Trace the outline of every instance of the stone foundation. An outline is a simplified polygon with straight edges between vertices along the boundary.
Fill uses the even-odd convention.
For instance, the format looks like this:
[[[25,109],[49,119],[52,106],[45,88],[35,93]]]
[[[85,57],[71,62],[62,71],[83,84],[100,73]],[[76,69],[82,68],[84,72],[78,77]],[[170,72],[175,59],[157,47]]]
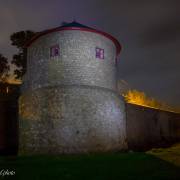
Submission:
[[[72,153],[70,154],[80,153],[118,151],[126,148],[125,115],[125,110],[124,101],[114,92],[103,88],[99,88],[84,86],[59,86],[51,88],[44,88],[33,91],[28,91],[21,96],[19,101],[20,127],[20,141],[19,154],[47,154]]]

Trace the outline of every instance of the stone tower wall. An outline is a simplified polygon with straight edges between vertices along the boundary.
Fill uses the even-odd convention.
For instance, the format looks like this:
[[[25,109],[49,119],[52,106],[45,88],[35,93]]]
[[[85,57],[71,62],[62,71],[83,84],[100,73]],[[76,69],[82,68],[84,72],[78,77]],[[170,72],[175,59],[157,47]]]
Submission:
[[[116,90],[116,68],[115,64],[116,52],[116,48],[113,42],[109,39],[101,35],[95,33],[80,31],[72,30],[65,31],[55,32],[41,37],[34,42],[28,49],[28,65],[27,74],[25,78],[25,84],[27,88],[33,90],[38,88],[61,85],[84,85],[101,87],[106,88],[112,90]],[[50,57],[50,47],[55,45],[59,45],[60,49],[60,55],[55,57]],[[95,49],[97,46],[105,50],[104,59],[97,59],[95,53]]]
[[[118,95],[116,91],[116,67],[115,63],[116,53],[116,48],[113,42],[105,36],[91,32],[72,30],[65,30],[67,31],[54,32],[43,36],[36,40],[28,49],[27,73],[24,80],[24,84],[22,90],[22,94],[19,100],[20,130],[20,142],[19,153],[29,154],[64,153],[82,153],[91,152],[114,151],[120,150],[126,148],[125,115],[124,101]],[[50,48],[55,45],[59,45],[60,51],[59,56],[54,57],[50,57]],[[100,59],[96,58],[95,49],[97,47],[104,49],[104,59]]]

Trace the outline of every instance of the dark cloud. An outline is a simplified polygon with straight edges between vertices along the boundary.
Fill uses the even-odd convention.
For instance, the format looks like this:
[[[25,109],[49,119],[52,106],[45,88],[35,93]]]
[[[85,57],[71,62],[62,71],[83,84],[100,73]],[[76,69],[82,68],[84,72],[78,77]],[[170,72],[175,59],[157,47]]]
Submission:
[[[171,103],[180,105],[179,98],[180,100],[180,73],[179,69],[180,65],[180,13],[179,9],[180,5],[180,0],[85,0],[33,0],[29,1],[19,0],[0,0],[0,51],[11,59],[12,54],[16,51],[10,44],[9,35],[16,31],[31,29],[31,30],[38,31],[58,26],[64,21],[69,22],[75,19],[81,23],[110,33],[116,37],[119,40],[123,47],[118,65],[119,73],[118,72],[119,79],[123,79],[129,83],[130,87],[138,89],[146,92],[150,95]]]
[[[142,35],[142,40],[143,44],[148,45],[155,45],[162,44],[166,43],[173,42],[180,38],[180,15],[174,18],[168,19],[166,19],[166,22],[162,22],[159,24],[151,27],[147,30],[145,31],[143,37]]]

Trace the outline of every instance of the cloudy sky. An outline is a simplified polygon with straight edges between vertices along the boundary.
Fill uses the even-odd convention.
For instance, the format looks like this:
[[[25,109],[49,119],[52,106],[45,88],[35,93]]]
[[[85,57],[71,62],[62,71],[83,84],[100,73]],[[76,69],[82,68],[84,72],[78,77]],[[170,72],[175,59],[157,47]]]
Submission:
[[[174,105],[180,106],[180,0],[28,0],[0,0],[0,53],[6,55],[11,61],[12,55],[17,50],[10,45],[9,35],[14,32],[28,29],[36,31],[41,31],[45,29],[59,26],[63,21],[70,22],[74,19],[83,24],[108,32],[117,38],[123,46],[118,67],[119,71],[119,79],[122,79],[128,83],[131,88],[146,92],[150,96]]]

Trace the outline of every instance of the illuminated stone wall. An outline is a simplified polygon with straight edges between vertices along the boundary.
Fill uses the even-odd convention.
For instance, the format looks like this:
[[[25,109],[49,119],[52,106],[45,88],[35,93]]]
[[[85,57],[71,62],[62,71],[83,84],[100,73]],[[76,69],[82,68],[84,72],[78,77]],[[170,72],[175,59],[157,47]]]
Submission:
[[[25,81],[24,88],[31,89],[35,89],[45,87],[61,85],[83,85],[103,87],[112,90],[116,91],[116,68],[115,64],[116,52],[116,48],[113,42],[109,39],[101,35],[94,33],[89,32],[81,31],[66,30],[66,31],[55,32],[41,37],[34,42],[28,49],[27,73],[24,80]],[[60,55],[55,57],[50,57],[50,47],[58,44],[60,48]],[[105,52],[105,59],[100,59],[96,58],[95,49],[97,47],[103,48]]]
[[[28,67],[22,90],[22,94],[19,100],[20,132],[20,136],[19,152],[24,154],[69,153],[101,152],[122,150],[126,148],[125,108],[123,99],[117,95],[116,88],[116,67],[115,63],[116,53],[116,48],[111,40],[101,35],[94,33],[82,31],[69,31],[54,32],[43,36],[36,40],[28,49]],[[60,55],[55,57],[50,57],[50,46],[59,45],[60,49]],[[104,59],[100,59],[96,58],[95,49],[97,47],[104,49]]]

